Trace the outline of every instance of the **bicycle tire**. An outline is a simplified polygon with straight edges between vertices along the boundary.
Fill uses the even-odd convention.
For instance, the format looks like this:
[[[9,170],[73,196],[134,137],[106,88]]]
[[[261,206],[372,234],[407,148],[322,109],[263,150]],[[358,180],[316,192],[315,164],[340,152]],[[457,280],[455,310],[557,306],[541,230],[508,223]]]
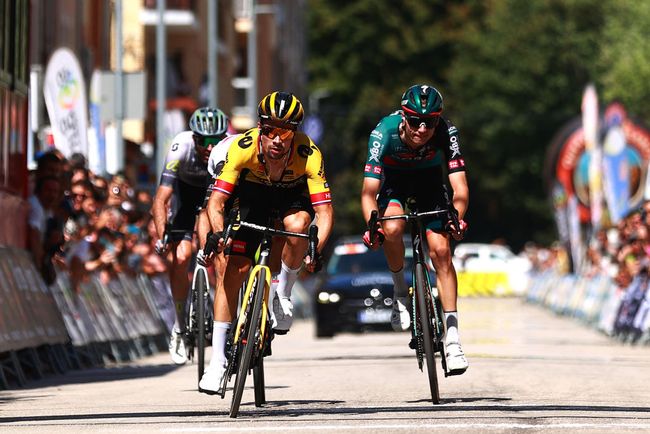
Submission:
[[[415,268],[416,278],[416,292],[415,297],[417,301],[417,309],[422,336],[431,396],[433,404],[440,404],[439,391],[435,358],[434,336],[432,328],[431,314],[430,309],[431,305],[429,299],[431,295],[427,279],[422,264],[417,263]]]
[[[263,356],[261,353],[253,369],[254,388],[255,396],[255,406],[260,407],[266,403],[265,394],[265,384],[264,371]]]
[[[255,293],[253,297],[253,302],[252,309],[249,309],[249,313],[245,330],[246,342],[240,359],[233,391],[233,396],[230,411],[230,418],[237,418],[245,384],[253,354],[257,344],[255,336],[256,332],[260,329],[261,314],[264,291],[264,286],[266,283],[266,269],[261,268],[258,275],[256,276]]]
[[[197,297],[196,310],[197,334],[196,338],[197,360],[198,377],[200,381],[204,373],[205,367],[206,328],[206,320],[207,316],[206,307],[207,303],[206,296],[208,292],[207,285],[207,280],[205,270],[199,270],[195,287]]]

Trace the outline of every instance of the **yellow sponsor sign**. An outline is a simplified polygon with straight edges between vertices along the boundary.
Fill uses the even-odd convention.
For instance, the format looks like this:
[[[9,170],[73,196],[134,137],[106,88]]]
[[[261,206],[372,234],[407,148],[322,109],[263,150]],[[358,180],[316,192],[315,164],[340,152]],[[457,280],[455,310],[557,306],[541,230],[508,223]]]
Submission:
[[[458,296],[463,297],[488,296],[509,296],[515,294],[510,284],[507,272],[458,272]]]

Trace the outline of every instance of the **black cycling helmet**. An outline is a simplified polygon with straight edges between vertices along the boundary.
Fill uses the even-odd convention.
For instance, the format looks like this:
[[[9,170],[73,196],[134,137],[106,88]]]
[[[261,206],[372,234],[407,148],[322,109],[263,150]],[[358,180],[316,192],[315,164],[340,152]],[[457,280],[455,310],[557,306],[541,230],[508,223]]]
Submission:
[[[265,96],[260,102],[258,106],[258,115],[261,121],[269,120],[289,124],[294,127],[298,127],[302,121],[304,116],[304,111],[301,102],[291,93],[276,91]]]
[[[194,134],[204,137],[217,137],[225,135],[228,129],[228,118],[219,108],[206,107],[202,107],[194,111],[189,122],[189,127]]]
[[[438,90],[431,86],[425,85],[414,85],[405,91],[401,99],[401,107],[404,113],[408,115],[420,117],[431,117],[438,116],[442,113],[443,107],[443,99]]]

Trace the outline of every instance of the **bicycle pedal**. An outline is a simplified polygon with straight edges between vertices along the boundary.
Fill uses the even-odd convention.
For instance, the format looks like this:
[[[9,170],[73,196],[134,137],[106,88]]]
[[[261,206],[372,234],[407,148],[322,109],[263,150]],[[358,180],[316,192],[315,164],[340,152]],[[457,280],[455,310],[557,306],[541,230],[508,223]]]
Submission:
[[[412,338],[408,345],[410,349],[416,350],[417,348],[417,340],[416,338]]]

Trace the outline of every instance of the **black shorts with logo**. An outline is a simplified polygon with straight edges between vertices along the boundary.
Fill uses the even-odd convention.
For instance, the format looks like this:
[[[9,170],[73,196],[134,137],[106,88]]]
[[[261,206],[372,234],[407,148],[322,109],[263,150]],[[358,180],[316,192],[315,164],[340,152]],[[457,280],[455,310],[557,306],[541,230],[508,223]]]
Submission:
[[[177,179],[174,188],[173,207],[175,208],[172,212],[172,216],[169,220],[172,225],[172,230],[176,232],[170,235],[170,241],[175,242],[183,240],[192,240],[196,219],[197,213],[203,202],[205,195],[205,188],[197,187],[186,183]],[[179,233],[175,231],[182,231],[185,233]]]
[[[414,199],[420,212],[440,210],[447,210],[448,206],[443,181],[441,168],[437,166],[429,168],[404,170],[392,170],[385,167],[384,174],[384,180],[377,199],[379,208],[382,210],[388,207],[390,203],[397,203],[405,211],[408,199]],[[443,231],[448,219],[444,213],[439,217],[435,216],[425,219],[425,228],[438,232]]]
[[[303,185],[289,188],[270,186],[243,180],[243,176],[237,188],[237,204],[241,220],[255,224],[274,227],[274,220],[281,219],[291,210],[307,211],[313,220],[315,213],[308,195],[307,187]],[[235,233],[229,254],[243,256],[255,261],[255,256],[262,238],[262,233],[248,228],[240,227]]]

